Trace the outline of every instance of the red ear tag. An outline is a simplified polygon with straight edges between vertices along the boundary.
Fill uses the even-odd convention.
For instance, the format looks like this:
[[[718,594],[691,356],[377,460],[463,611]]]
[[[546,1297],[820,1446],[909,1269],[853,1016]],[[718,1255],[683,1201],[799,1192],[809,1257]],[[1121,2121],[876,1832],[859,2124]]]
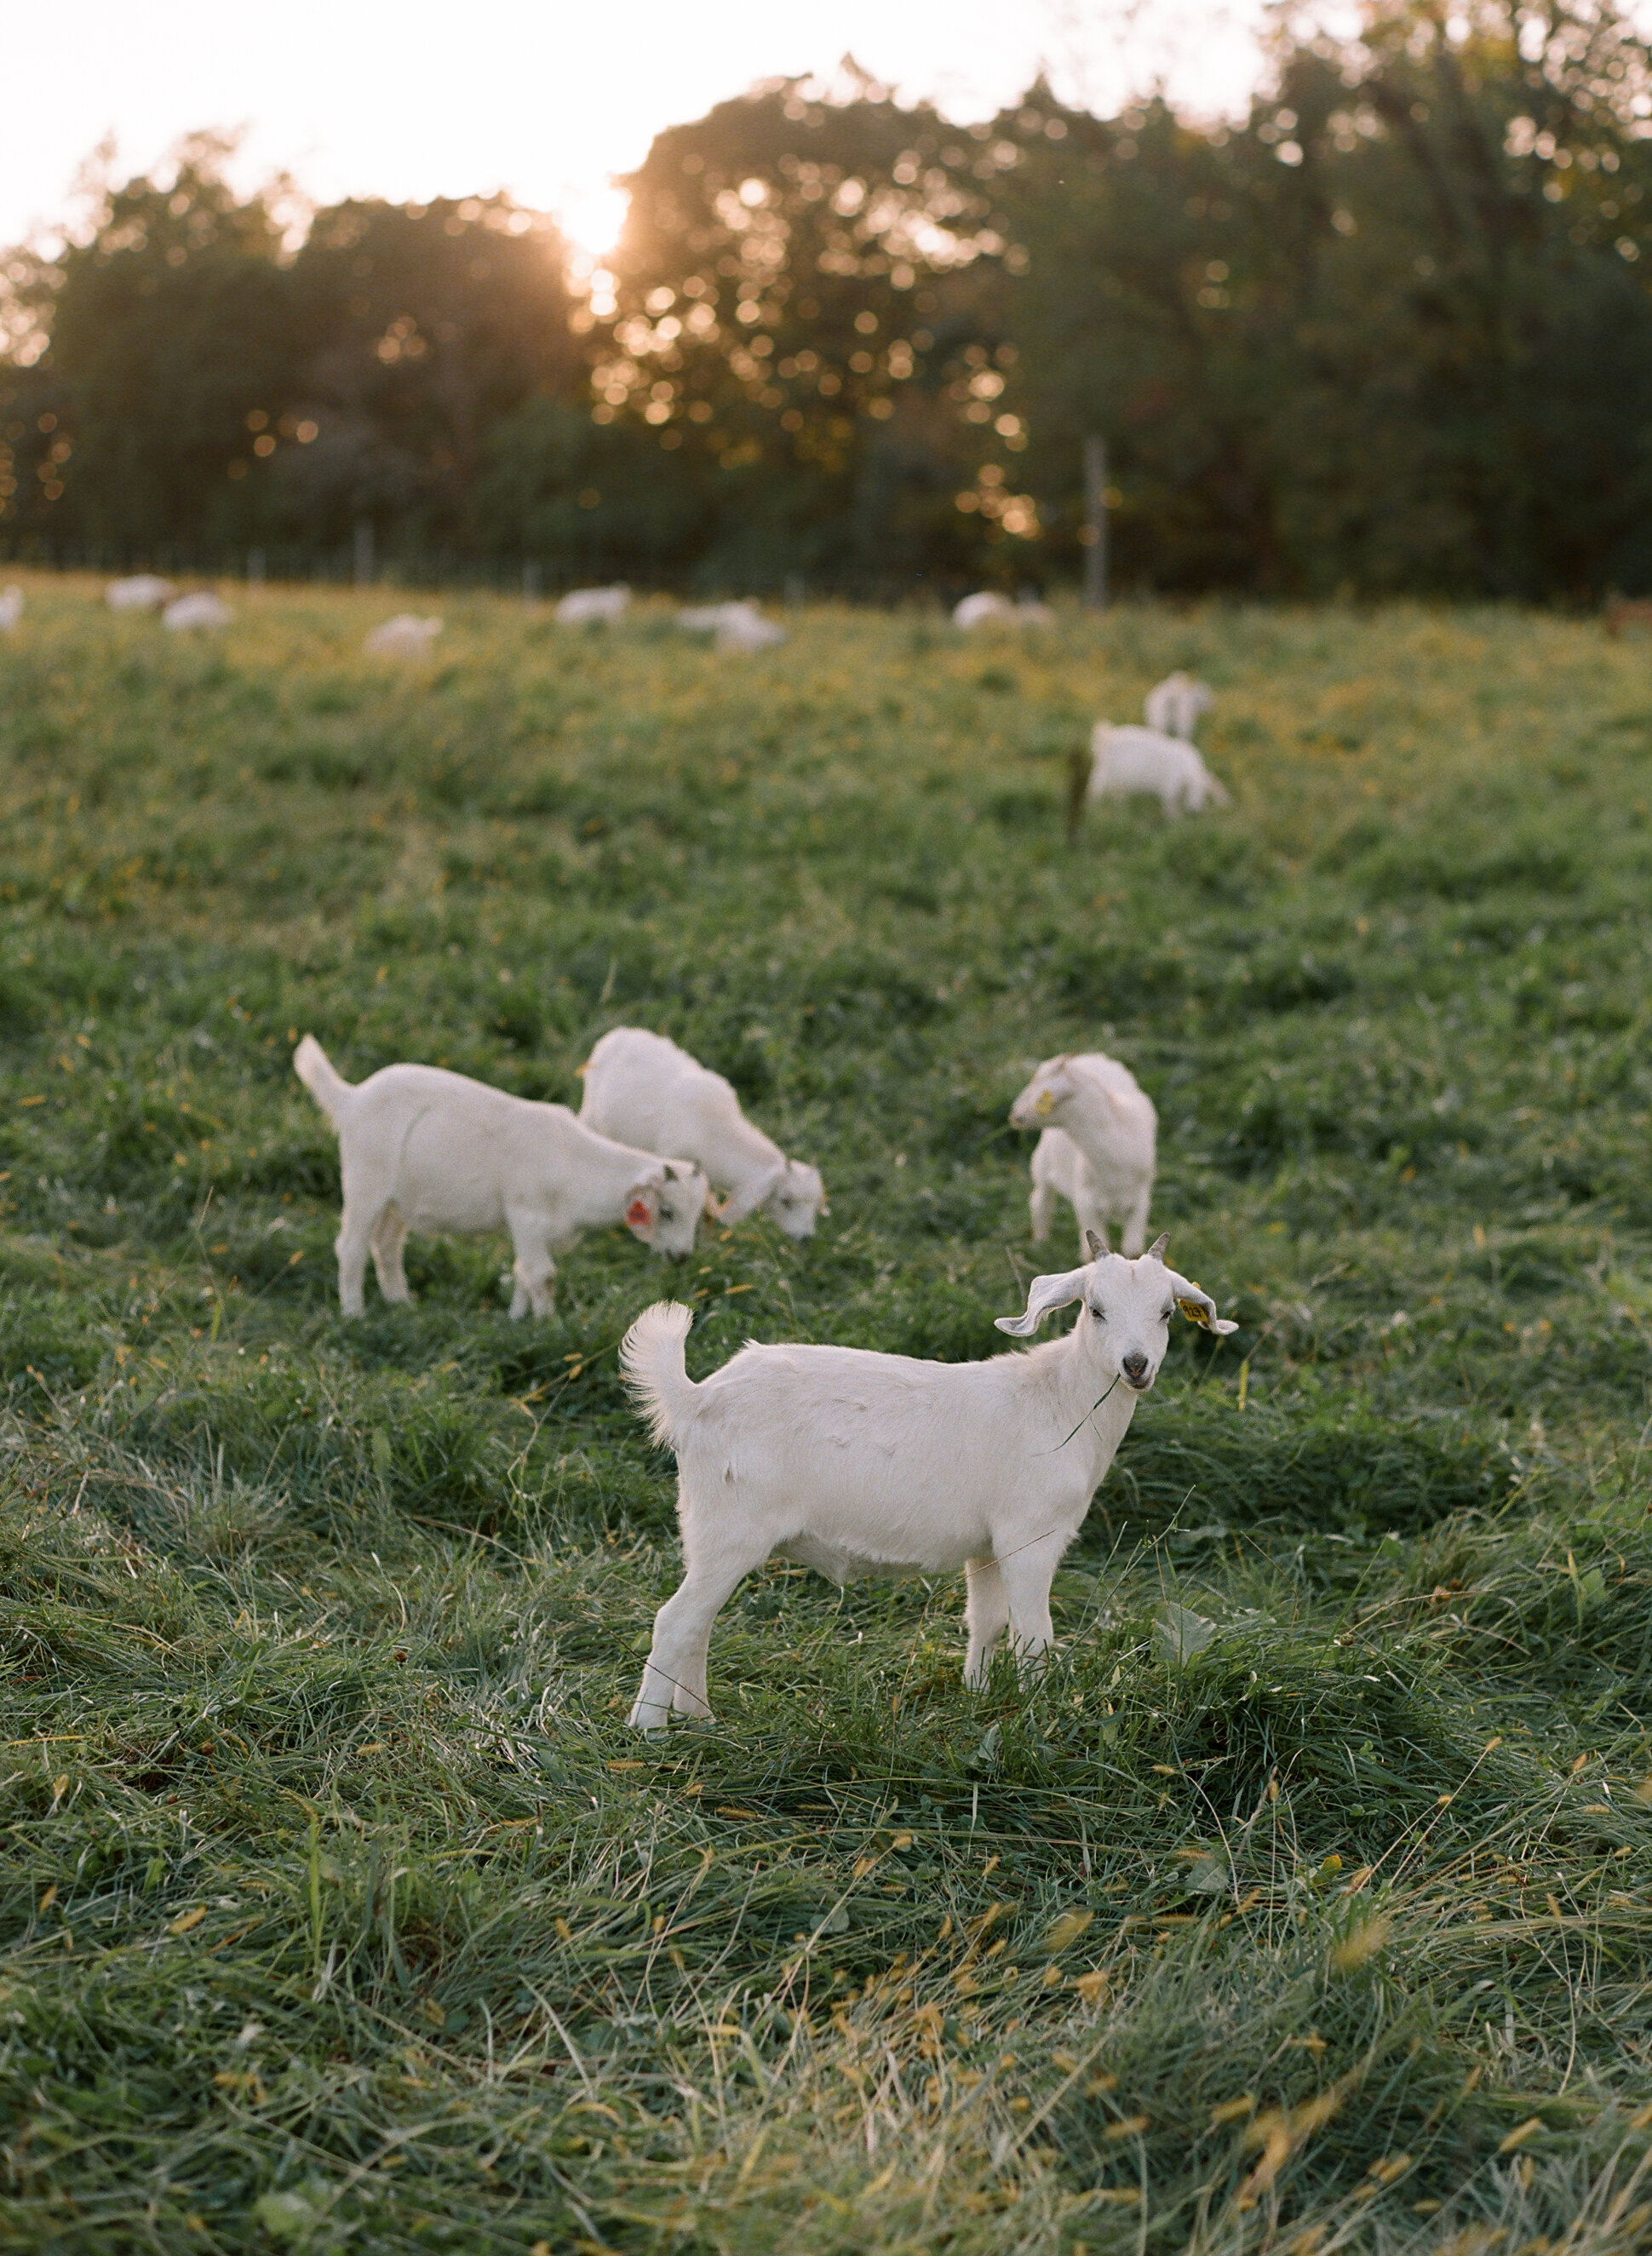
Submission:
[[[626,1212],[625,1219],[628,1224],[635,1230],[648,1224],[651,1218],[650,1210],[647,1202],[640,1197],[632,1202]]]

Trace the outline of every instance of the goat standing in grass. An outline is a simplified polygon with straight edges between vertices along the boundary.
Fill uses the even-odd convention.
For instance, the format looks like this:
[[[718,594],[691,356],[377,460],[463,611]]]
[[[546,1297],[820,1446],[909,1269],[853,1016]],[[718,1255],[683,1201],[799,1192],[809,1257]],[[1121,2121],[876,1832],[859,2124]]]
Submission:
[[[176,591],[172,583],[155,575],[141,574],[111,581],[105,589],[105,601],[109,608],[116,611],[134,610],[154,611],[173,600]]]
[[[1143,721],[1149,730],[1192,743],[1199,717],[1214,702],[1213,692],[1201,680],[1178,671],[1171,673],[1149,692],[1144,701]]]
[[[1092,767],[1086,796],[1093,801],[1104,798],[1149,795],[1157,797],[1166,814],[1202,811],[1206,806],[1227,807],[1232,804],[1231,795],[1207,767],[1195,747],[1182,738],[1133,724],[1114,724],[1102,720],[1092,732]]]
[[[430,655],[434,640],[442,632],[443,622],[439,616],[423,617],[407,612],[392,617],[370,631],[364,639],[363,648],[370,654],[416,660]]]
[[[340,1136],[343,1206],[336,1246],[342,1314],[362,1315],[366,1262],[370,1251],[385,1301],[411,1301],[402,1259],[406,1238],[412,1230],[467,1234],[510,1230],[515,1254],[512,1318],[552,1312],[555,1273],[552,1251],[571,1244],[583,1230],[622,1223],[658,1254],[681,1256],[692,1251],[710,1191],[706,1180],[688,1160],[669,1160],[612,1141],[585,1127],[566,1107],[523,1099],[443,1068],[415,1064],[388,1065],[357,1086],[342,1081],[313,1037],[306,1034],[293,1054],[294,1069]]]
[[[664,1728],[671,1712],[707,1718],[706,1657],[714,1619],[742,1580],[773,1554],[808,1566],[840,1585],[855,1578],[967,1574],[966,1684],[977,1689],[1006,1631],[1025,1673],[1053,1641],[1049,1601],[1052,1577],[1120,1444],[1138,1398],[1155,1383],[1176,1311],[1217,1334],[1235,1330],[1199,1287],[1164,1265],[1163,1237],[1136,1261],[1092,1245],[1093,1260],[1072,1272],[1034,1279],[1023,1315],[996,1320],[1000,1329],[1025,1338],[1049,1312],[1079,1300],[1075,1329],[1027,1352],[955,1365],[828,1345],[749,1345],[699,1385],[686,1378],[684,1347],[692,1315],[680,1304],[657,1302],[633,1324],[620,1350],[622,1370],[656,1439],[676,1450],[685,1580],[655,1617],[653,1643],[629,1722],[645,1731]]]
[[[563,596],[556,605],[553,616],[558,624],[573,625],[617,624],[630,606],[631,592],[629,585],[622,583],[605,587],[576,589]]]
[[[744,599],[709,606],[686,607],[677,614],[677,624],[687,632],[713,632],[719,653],[765,651],[785,643],[786,631],[763,616],[755,603]]]
[[[1143,1246],[1156,1167],[1156,1111],[1128,1069],[1103,1053],[1058,1055],[1042,1063],[1010,1108],[1009,1120],[1016,1128],[1044,1130],[1031,1160],[1030,1216],[1035,1243],[1047,1239],[1056,1195],[1065,1197],[1076,1210],[1081,1258],[1093,1233],[1106,1247],[1109,1221],[1119,1223],[1123,1254],[1139,1255]]]
[[[186,594],[167,603],[161,612],[162,624],[173,632],[192,632],[218,629],[234,623],[235,611],[212,589],[200,589]]]

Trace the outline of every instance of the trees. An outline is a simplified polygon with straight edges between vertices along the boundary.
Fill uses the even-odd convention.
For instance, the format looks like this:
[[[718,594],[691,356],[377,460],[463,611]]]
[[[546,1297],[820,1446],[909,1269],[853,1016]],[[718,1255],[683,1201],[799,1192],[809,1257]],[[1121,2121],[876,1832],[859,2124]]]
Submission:
[[[15,516],[36,527],[137,545],[286,536],[319,545],[340,541],[364,514],[405,537],[465,541],[489,427],[536,392],[577,393],[584,384],[584,352],[572,331],[561,241],[551,223],[496,196],[409,208],[354,202],[313,214],[296,256],[284,239],[277,187],[241,198],[224,179],[225,140],[203,134],[181,145],[164,180],[143,177],[99,189],[86,236],[14,278],[14,303],[32,308],[49,333],[49,348],[27,370],[14,364],[0,403],[21,426],[13,453],[44,412],[52,414],[57,475]]]
[[[970,138],[926,108],[906,109],[851,68],[835,90],[794,81],[767,86],[658,137],[629,186],[632,199],[594,372],[598,420],[638,425],[706,497],[706,562],[726,574],[783,569],[902,575],[956,568],[972,544],[952,504],[964,458],[959,419],[947,396],[950,361],[977,330],[976,264],[1002,249],[981,184],[961,182],[946,159],[961,158]]]
[[[224,182],[222,142],[197,136],[162,178],[100,188],[90,229],[53,261],[9,254],[0,288],[0,524],[142,542],[278,539],[336,546],[366,516],[386,542],[538,556],[565,575],[601,571],[771,585],[791,574],[866,590],[1078,572],[1082,441],[1100,430],[1113,450],[1116,577],[1167,589],[1431,591],[1572,598],[1652,583],[1652,65],[1646,39],[1604,0],[1368,0],[1351,25],[1282,18],[1266,88],[1239,123],[1195,122],[1157,98],[1100,119],[1064,105],[1041,83],[995,121],[961,128],[859,74],[770,84],[659,136],[636,175],[623,241],[586,295],[571,292],[555,228],[497,196],[404,207],[357,201],[288,223],[278,192],[239,197]]]
[[[222,177],[225,142],[200,135],[181,146],[168,185],[141,177],[100,190],[88,239],[67,244],[51,270],[36,269],[33,300],[50,324],[50,353],[34,364],[32,390],[51,385],[59,494],[37,500],[30,516],[99,539],[151,541],[224,530],[235,514],[228,470],[247,445],[246,414],[291,387],[296,359],[278,253],[280,232],[269,195],[237,199]]]
[[[563,241],[549,221],[496,195],[407,206],[355,201],[317,213],[293,265],[290,286],[296,328],[306,342],[291,418],[313,424],[317,435],[300,451],[285,454],[271,481],[271,506],[313,538],[341,540],[362,516],[400,538],[471,545],[483,527],[476,518],[477,490],[494,427],[531,398],[570,399],[585,390],[585,354],[572,328]]]
[[[1059,546],[1077,533],[1079,435],[1107,430],[1124,497],[1116,537],[1124,575],[1175,588],[1227,584],[1322,593],[1340,585],[1531,596],[1652,577],[1652,303],[1644,283],[1651,103],[1646,44],[1621,18],[1568,0],[1534,11],[1497,0],[1450,16],[1414,0],[1377,0],[1351,37],[1282,35],[1274,53],[1276,87],[1238,128],[1193,130],[1160,102],[1102,123],[1031,101],[997,123],[1017,153],[1001,193],[1027,272],[1002,278],[1002,321],[1023,348],[1010,391],[1034,435],[1033,470]]]

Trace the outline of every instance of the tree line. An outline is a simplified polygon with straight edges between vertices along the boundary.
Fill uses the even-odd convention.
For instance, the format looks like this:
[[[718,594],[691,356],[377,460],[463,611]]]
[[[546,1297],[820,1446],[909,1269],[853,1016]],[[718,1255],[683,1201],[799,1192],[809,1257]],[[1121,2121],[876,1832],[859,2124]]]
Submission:
[[[356,200],[313,212],[295,236],[278,188],[243,195],[228,185],[223,142],[196,136],[162,176],[104,185],[89,224],[54,253],[6,256],[0,384],[0,542],[341,546],[370,524],[382,553],[441,547],[468,557],[536,559],[557,580],[620,575],[718,584],[1048,584],[1077,575],[1085,553],[1084,440],[1107,442],[1114,576],[1140,589],[1320,595],[1409,591],[1574,601],[1652,585],[1652,53],[1611,0],[1367,0],[1356,30],[1281,30],[1246,118],[1212,124],[1153,96],[1103,118],[1060,102],[1042,82],[995,119],[963,127],[863,80],[769,84],[660,135],[634,176],[623,238],[605,266],[584,271],[548,219],[498,195],[410,205]]]

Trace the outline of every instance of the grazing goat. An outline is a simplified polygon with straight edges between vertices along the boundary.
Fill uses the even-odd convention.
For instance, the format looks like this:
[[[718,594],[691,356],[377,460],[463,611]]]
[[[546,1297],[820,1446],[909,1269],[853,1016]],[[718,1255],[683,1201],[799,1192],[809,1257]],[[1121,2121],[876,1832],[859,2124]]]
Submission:
[[[749,1345],[699,1385],[686,1378],[684,1349],[691,1310],[664,1301],[643,1312],[621,1345],[622,1368],[656,1439],[676,1450],[685,1579],[655,1617],[652,1646],[629,1722],[645,1731],[663,1728],[670,1712],[707,1718],[706,1658],[712,1623],[741,1581],[775,1553],[841,1584],[859,1576],[967,1575],[966,1685],[978,1689],[1005,1630],[1026,1674],[1051,1644],[1051,1581],[1127,1430],[1136,1399],[1155,1383],[1175,1310],[1216,1333],[1234,1331],[1206,1293],[1163,1265],[1164,1237],[1135,1262],[1095,1248],[1093,1260],[1067,1273],[1035,1278],[1022,1317],[997,1319],[999,1329],[1025,1338],[1051,1310],[1080,1301],[1076,1329],[1030,1351],[955,1365],[826,1345]]]
[[[566,594],[556,605],[553,616],[558,624],[573,625],[594,624],[615,624],[623,617],[631,602],[631,590],[628,585],[617,584],[608,587],[578,589]]]
[[[438,616],[421,617],[407,613],[397,615],[371,630],[365,638],[363,648],[369,653],[417,660],[428,655],[436,637],[443,631],[443,620]]]
[[[156,610],[172,601],[176,592],[172,583],[157,575],[145,574],[130,576],[111,582],[105,589],[105,603],[113,610]]]
[[[1149,730],[1191,744],[1198,720],[1214,703],[1213,693],[1206,684],[1180,671],[1165,678],[1149,692],[1144,701],[1144,720]]]
[[[580,1073],[586,1084],[579,1118],[595,1132],[647,1149],[678,1153],[693,1160],[711,1181],[730,1194],[715,1217],[730,1228],[762,1206],[790,1237],[802,1240],[812,1235],[819,1213],[828,1211],[821,1175],[814,1167],[789,1159],[771,1139],[745,1118],[732,1085],[666,1039],[640,1028],[620,1027],[602,1036]]]
[[[1179,738],[1133,724],[1114,725],[1105,721],[1097,723],[1092,736],[1092,766],[1086,793],[1088,800],[1142,794],[1156,796],[1166,814],[1200,810],[1208,804],[1230,806],[1230,795],[1207,768],[1195,748]]]
[[[1146,1241],[1146,1227],[1156,1167],[1156,1110],[1127,1068],[1102,1053],[1064,1054],[1044,1061],[1013,1103],[1009,1117],[1016,1128],[1044,1130],[1031,1160],[1030,1215],[1035,1242],[1047,1239],[1055,1195],[1064,1196],[1076,1210],[1081,1258],[1093,1236],[1106,1247],[1108,1220],[1118,1221],[1123,1254],[1139,1256]]]
[[[162,624],[177,632],[221,628],[231,623],[235,616],[230,607],[210,589],[201,589],[188,593],[166,605],[162,613]]]
[[[25,596],[23,589],[14,583],[8,586],[0,596],[0,631],[10,631],[20,623],[25,609]]]
[[[294,1069],[340,1136],[343,1205],[336,1245],[342,1314],[362,1315],[366,1259],[371,1251],[383,1298],[393,1303],[411,1300],[402,1264],[404,1242],[412,1230],[469,1234],[509,1230],[515,1252],[512,1317],[550,1315],[554,1301],[554,1250],[566,1247],[585,1229],[622,1223],[662,1256],[691,1252],[710,1191],[705,1177],[688,1162],[629,1148],[594,1133],[562,1105],[530,1102],[441,1068],[407,1063],[385,1067],[358,1086],[342,1081],[313,1037],[306,1034],[293,1054]]]
[[[981,591],[962,598],[953,612],[953,623],[966,632],[981,625],[1024,625],[1049,624],[1054,616],[1048,607],[1034,596],[1025,594],[1015,602],[995,591]]]
[[[677,625],[689,631],[713,631],[716,649],[721,652],[755,652],[781,645],[786,639],[785,630],[764,617],[755,603],[745,601],[713,605],[685,608],[677,614]]]

